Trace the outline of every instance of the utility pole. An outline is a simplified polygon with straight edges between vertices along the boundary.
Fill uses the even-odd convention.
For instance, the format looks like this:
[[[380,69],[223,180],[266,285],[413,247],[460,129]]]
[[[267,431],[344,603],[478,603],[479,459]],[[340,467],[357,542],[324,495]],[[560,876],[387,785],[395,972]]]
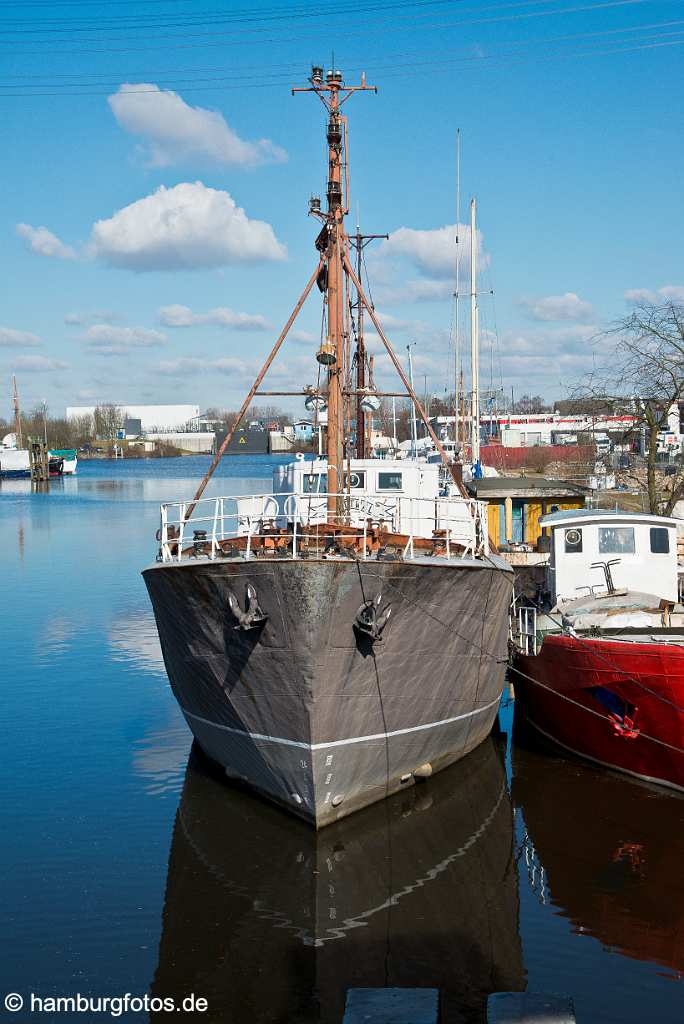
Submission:
[[[23,448],[23,444],[21,424],[21,418],[18,391],[17,388],[16,377],[17,376],[13,375],[13,401],[15,421],[15,429],[16,445],[17,449]]]
[[[417,448],[417,426],[415,406],[412,402],[411,415],[411,430],[412,452],[412,457],[416,458]],[[414,391],[413,370],[411,347],[416,343],[412,342],[407,345],[409,377],[411,391]]]

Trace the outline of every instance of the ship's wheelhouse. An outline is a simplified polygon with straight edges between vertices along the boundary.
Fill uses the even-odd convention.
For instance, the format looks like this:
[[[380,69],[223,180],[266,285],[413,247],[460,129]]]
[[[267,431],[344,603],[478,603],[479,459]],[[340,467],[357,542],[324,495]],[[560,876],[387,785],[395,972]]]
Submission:
[[[473,503],[463,498],[447,495],[440,478],[440,466],[412,460],[351,459],[342,471],[343,489],[340,496],[348,510],[350,526],[361,526],[369,520],[382,520],[395,532],[431,538],[437,529],[449,530],[452,539],[469,547],[473,544]],[[283,523],[293,517],[294,510],[309,523],[325,522],[328,517],[327,484],[327,461],[323,459],[308,461],[302,459],[273,469],[273,489]]]

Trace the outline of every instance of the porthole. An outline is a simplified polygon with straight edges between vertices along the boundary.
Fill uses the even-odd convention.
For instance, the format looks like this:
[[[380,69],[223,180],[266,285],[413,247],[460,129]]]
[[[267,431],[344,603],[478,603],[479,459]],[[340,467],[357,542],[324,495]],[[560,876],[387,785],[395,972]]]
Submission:
[[[577,528],[572,528],[565,530],[565,549],[566,553],[574,553],[582,551],[582,530]]]

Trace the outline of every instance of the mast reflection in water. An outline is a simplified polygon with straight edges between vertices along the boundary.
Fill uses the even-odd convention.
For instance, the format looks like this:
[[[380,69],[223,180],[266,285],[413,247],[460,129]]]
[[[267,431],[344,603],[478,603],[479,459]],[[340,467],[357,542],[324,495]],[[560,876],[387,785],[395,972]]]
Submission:
[[[443,1022],[484,1020],[486,997],[491,991],[523,989],[524,977],[518,926],[517,876],[513,856],[513,817],[502,758],[491,738],[465,760],[424,784],[317,833],[272,807],[220,782],[198,752],[191,753],[175,824],[169,863],[158,968],[152,986],[152,995],[181,997],[192,992],[209,1000],[205,1020],[238,1021],[341,1022],[347,987],[432,986],[441,989]]]

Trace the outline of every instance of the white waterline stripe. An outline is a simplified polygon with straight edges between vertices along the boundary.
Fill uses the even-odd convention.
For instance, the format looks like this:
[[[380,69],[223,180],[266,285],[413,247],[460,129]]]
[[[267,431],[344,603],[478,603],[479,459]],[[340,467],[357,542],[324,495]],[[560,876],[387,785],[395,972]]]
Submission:
[[[434,722],[398,730],[322,743],[311,744],[270,735],[253,733],[246,730],[233,728],[212,721],[181,708],[186,717],[237,735],[248,736],[253,739],[306,749],[313,751],[381,739],[387,739],[397,736],[434,728],[456,722],[484,712],[500,702],[500,696],[484,706],[467,713]]]

